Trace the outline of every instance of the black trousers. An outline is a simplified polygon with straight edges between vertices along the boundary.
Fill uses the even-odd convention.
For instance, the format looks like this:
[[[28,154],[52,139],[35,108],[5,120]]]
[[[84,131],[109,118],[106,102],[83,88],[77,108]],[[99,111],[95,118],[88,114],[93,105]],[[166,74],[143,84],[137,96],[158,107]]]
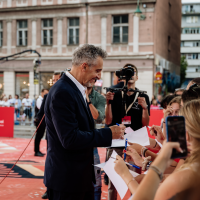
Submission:
[[[47,192],[48,198],[50,200],[94,200],[94,194],[93,190],[92,192],[88,192],[80,193],[79,192],[73,193],[62,192],[53,190],[49,188],[47,188]],[[78,192],[78,187],[77,190]]]
[[[45,127],[45,122],[43,121],[38,129],[36,133],[34,146],[34,150],[35,152],[39,152],[39,148],[40,142],[42,138],[44,135],[45,130],[46,126]],[[37,123],[37,128],[39,124],[40,123]]]

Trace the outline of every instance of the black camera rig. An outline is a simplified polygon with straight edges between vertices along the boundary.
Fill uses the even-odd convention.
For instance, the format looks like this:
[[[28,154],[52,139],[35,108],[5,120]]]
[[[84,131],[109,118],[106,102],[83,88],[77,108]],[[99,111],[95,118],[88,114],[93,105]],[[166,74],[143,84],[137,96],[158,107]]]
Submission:
[[[126,80],[126,82],[123,88],[115,88],[109,87],[111,88],[105,87],[103,88],[106,89],[108,91],[112,92],[123,91],[124,93],[122,100],[122,108],[121,106],[122,114],[122,119],[126,114],[125,107],[127,95],[127,92],[133,92],[137,93],[138,91],[139,95],[141,94],[148,93],[145,91],[143,91],[135,89],[135,90],[131,88],[129,90],[127,86],[129,80],[131,80],[134,75],[135,71],[134,73],[134,68],[130,66],[125,67],[127,68],[123,68],[119,70],[118,70],[115,72],[117,77],[120,79],[118,80]]]

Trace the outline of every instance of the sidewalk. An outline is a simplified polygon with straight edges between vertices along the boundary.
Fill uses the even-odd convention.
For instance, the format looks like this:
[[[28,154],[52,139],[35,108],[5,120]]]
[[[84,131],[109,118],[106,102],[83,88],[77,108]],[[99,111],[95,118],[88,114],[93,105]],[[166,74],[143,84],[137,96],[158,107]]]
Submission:
[[[27,126],[19,125],[15,125],[14,128],[14,138],[25,138],[30,139],[34,133],[36,129],[36,127],[34,126],[28,125],[30,126],[25,125]],[[43,138],[44,140],[45,138],[45,134]]]
[[[44,170],[45,160],[46,156],[42,157],[35,157],[33,152],[34,144],[34,140],[32,140],[29,146],[19,161],[10,174],[4,181],[0,186],[0,199],[5,200],[28,200],[36,198],[41,200],[41,196],[46,190],[46,189],[43,183]],[[30,139],[22,138],[0,138],[0,182],[15,162],[28,143]],[[108,188],[103,182],[104,171],[102,171],[102,193],[101,200],[107,200]],[[24,132],[24,137],[30,137],[31,133],[33,129],[28,129],[24,128],[18,129],[17,127],[15,131],[19,131],[22,135]],[[106,150],[105,148],[98,148],[99,153],[101,162],[105,162],[105,158]],[[41,152],[46,153],[46,140],[41,140]],[[127,200],[131,196],[129,191],[123,200]],[[121,198],[118,195],[118,200]]]

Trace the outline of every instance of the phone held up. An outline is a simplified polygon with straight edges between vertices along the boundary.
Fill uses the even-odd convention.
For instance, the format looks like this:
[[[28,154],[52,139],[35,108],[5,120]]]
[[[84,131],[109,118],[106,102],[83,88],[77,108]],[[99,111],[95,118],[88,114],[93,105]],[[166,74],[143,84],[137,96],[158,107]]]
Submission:
[[[178,158],[183,158],[187,156],[187,150],[186,135],[185,122],[185,118],[182,116],[168,116],[166,119],[166,123],[167,141],[170,142],[179,142],[180,144],[180,146],[183,151],[183,153],[179,152],[175,149],[173,149],[171,158],[173,159]]]

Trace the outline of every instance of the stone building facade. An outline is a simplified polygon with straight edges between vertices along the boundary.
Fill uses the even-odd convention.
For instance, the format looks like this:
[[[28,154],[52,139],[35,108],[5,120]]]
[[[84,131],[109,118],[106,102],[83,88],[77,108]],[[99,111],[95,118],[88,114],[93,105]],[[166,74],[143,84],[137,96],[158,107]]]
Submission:
[[[157,91],[154,82],[154,75],[156,71],[160,71],[173,77],[173,81],[178,84],[180,76],[180,45],[181,23],[181,0],[140,0],[140,9],[142,12],[142,16],[138,15],[134,13],[137,6],[137,0],[0,0],[0,57],[2,57],[20,52],[27,49],[35,49],[42,55],[42,63],[39,68],[40,78],[39,85],[33,85],[33,61],[36,56],[35,54],[28,54],[13,61],[0,63],[0,88],[6,95],[18,93],[22,96],[28,91],[32,98],[34,94],[38,94],[43,87],[48,87],[52,84],[50,79],[53,71],[59,70],[63,70],[71,66],[72,53],[77,47],[86,43],[93,44],[101,47],[108,52],[108,57],[104,62],[104,67],[102,75],[103,87],[108,87],[113,84],[113,77],[114,71],[120,69],[127,63],[131,63],[138,67],[139,75],[139,79],[136,85],[140,90],[146,90],[150,97]]]

